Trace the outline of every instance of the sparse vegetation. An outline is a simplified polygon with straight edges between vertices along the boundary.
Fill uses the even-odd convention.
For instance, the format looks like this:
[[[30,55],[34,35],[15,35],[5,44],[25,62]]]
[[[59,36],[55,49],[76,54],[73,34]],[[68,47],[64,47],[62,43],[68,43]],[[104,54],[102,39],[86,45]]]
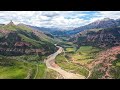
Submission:
[[[113,61],[112,64],[114,66],[111,67],[110,74],[111,74],[113,78],[120,79],[120,54],[117,55],[117,60]]]
[[[89,79],[97,79],[102,78],[102,76],[106,73],[98,70],[100,69],[98,68],[102,67],[102,64],[98,64],[100,65],[96,65],[93,70],[91,76],[90,75]]]
[[[45,79],[54,79],[61,78],[60,74],[57,72],[51,69],[48,69],[46,70]]]
[[[45,78],[46,68],[45,64],[42,64],[42,63],[38,65],[38,71],[37,75],[35,79],[44,79]]]
[[[79,65],[69,62],[67,62],[67,60],[63,54],[61,54],[57,56],[56,59],[56,63],[61,67],[67,71],[74,72],[72,73],[77,73],[81,75],[83,75],[87,77],[88,73],[88,71],[86,69]]]

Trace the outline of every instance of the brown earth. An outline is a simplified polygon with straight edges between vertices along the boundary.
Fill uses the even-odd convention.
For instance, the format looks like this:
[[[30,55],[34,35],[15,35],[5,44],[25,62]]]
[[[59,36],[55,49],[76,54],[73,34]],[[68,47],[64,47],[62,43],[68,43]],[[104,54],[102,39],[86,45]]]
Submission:
[[[113,47],[105,51],[100,52],[99,54],[94,61],[87,65],[87,66],[91,71],[96,65],[101,64],[102,64],[102,68],[101,66],[98,70],[99,71],[105,72],[105,74],[102,78],[104,79],[107,78],[111,79],[112,78],[109,72],[113,61],[117,59],[116,56],[116,55],[120,54],[120,46],[115,46],[117,47]]]

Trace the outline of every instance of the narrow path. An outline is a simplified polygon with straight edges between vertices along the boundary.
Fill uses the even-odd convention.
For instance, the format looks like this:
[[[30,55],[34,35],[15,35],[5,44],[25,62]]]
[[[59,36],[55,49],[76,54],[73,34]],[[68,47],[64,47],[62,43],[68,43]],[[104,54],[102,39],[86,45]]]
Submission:
[[[47,57],[48,58],[44,60],[46,64],[47,68],[48,68],[52,69],[56,71],[62,75],[64,79],[86,79],[84,78],[86,77],[81,75],[68,72],[62,69],[60,68],[62,67],[60,67],[56,64],[54,60],[55,60],[55,57],[59,54],[63,52],[63,48],[59,46],[56,46],[59,48],[58,51],[53,54],[52,54]],[[52,62],[52,63],[51,64],[51,62]],[[53,64],[54,64],[54,65],[53,66]]]
[[[39,65],[37,63],[36,68],[36,73],[34,77],[35,80],[38,73]]]
[[[30,79],[31,74],[31,70],[30,68],[27,75],[24,79]]]
[[[92,72],[93,71],[91,71],[86,68],[85,68],[89,73],[86,79],[89,79],[90,75],[91,77]]]

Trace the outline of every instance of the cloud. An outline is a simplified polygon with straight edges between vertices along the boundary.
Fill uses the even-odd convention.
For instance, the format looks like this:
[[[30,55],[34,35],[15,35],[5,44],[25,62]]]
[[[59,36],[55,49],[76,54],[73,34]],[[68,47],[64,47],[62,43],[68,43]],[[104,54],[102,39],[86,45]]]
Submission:
[[[120,18],[120,11],[97,11],[94,15],[94,17],[90,18],[89,22],[91,22],[89,23],[93,22],[97,20],[100,20],[104,18],[118,19]]]
[[[114,19],[120,18],[120,11],[0,11],[0,23],[5,23],[5,24],[9,22],[11,20],[13,20],[16,24],[21,23],[42,27],[57,27],[63,29],[67,29],[79,27],[87,24],[97,20],[104,19],[102,18],[108,17]]]
[[[53,11],[55,12],[47,11],[48,12],[44,11],[42,13],[43,16],[50,17],[58,16],[59,14],[59,12]]]

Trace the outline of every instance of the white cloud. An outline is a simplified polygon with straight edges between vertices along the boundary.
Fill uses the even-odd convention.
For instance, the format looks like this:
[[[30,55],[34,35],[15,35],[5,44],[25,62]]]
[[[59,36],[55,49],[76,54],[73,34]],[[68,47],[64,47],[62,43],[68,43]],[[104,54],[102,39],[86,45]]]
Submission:
[[[93,16],[90,20],[90,23],[96,21],[96,20],[100,20],[104,18],[118,19],[120,18],[120,11],[98,11],[98,14],[97,12],[94,18]]]
[[[104,17],[108,17],[113,19],[117,19],[120,18],[120,11],[100,11],[99,14],[100,12],[100,16]]]
[[[89,12],[91,11],[0,11],[0,23],[7,23],[11,20],[13,20],[16,24],[20,23],[24,23],[29,25],[33,25],[43,27],[56,27],[65,29],[70,28],[82,26],[97,20],[100,19],[104,19],[102,18],[108,17],[114,19],[120,18],[120,11],[97,11],[93,14],[90,13],[94,11]],[[85,19],[88,18],[90,19]]]

